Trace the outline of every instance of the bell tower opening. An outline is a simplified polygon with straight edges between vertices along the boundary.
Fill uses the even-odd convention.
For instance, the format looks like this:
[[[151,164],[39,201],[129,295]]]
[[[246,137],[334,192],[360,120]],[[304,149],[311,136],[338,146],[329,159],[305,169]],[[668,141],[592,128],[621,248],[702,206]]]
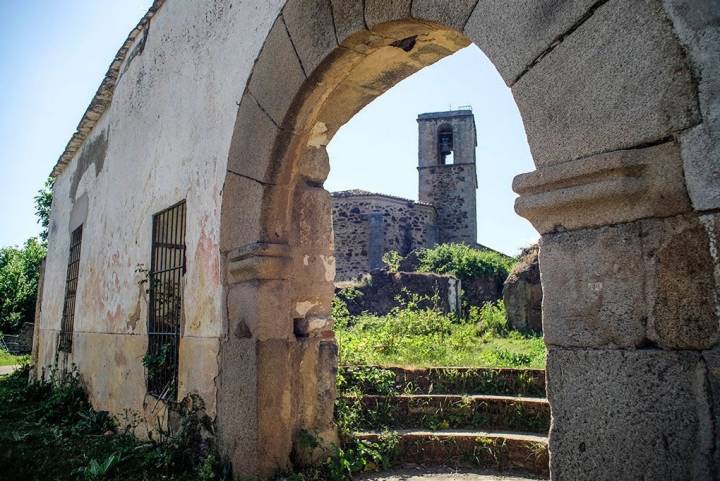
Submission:
[[[438,159],[442,165],[450,164],[454,163],[453,133],[451,125],[443,125],[438,130]]]

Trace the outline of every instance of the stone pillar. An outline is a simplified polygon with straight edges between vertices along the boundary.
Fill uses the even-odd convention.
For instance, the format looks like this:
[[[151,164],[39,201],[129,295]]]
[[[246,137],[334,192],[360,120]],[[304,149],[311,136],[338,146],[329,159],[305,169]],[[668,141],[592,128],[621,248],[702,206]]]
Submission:
[[[711,480],[716,474],[716,446],[711,387],[717,385],[716,350],[720,334],[720,314],[717,247],[720,243],[717,214],[703,215],[691,210],[683,179],[679,146],[673,140],[656,146],[615,152],[545,167],[517,177],[513,186],[521,196],[516,203],[517,212],[529,218],[542,234],[539,258],[543,292],[543,329],[548,350],[547,387],[553,417],[550,435],[551,475],[555,481],[650,479],[677,480]]]

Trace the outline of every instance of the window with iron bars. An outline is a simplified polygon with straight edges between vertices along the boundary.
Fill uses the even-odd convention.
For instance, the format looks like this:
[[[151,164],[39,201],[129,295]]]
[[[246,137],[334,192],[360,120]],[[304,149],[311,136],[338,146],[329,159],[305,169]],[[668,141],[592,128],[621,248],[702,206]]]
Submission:
[[[148,328],[148,352],[144,359],[147,376],[147,387],[149,393],[162,399],[175,400],[177,396],[178,357],[183,301],[183,280],[186,269],[185,250],[186,205],[183,201],[154,215],[152,225],[152,241],[151,264],[148,275],[149,287]]]
[[[68,266],[66,276],[66,285],[60,334],[58,345],[58,350],[69,353],[72,352],[72,343],[77,289],[79,276],[79,270],[82,236],[82,225],[72,232],[69,254]]]

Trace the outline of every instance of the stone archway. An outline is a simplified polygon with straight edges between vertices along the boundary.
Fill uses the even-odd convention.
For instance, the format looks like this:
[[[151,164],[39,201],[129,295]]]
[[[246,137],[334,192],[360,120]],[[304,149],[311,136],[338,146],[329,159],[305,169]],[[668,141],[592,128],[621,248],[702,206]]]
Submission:
[[[548,348],[548,394],[554,414],[550,442],[552,479],[626,479],[647,477],[710,479],[716,442],[712,429],[708,366],[719,361],[709,350],[718,342],[717,279],[713,277],[720,220],[710,210],[719,207],[711,184],[687,166],[702,158],[703,144],[717,135],[708,124],[709,100],[698,94],[697,69],[687,58],[699,44],[681,45],[672,26],[687,21],[681,10],[663,9],[659,1],[574,1],[555,6],[537,2],[509,5],[505,2],[406,0],[289,0],[270,31],[239,106],[223,195],[221,243],[226,275],[227,336],[221,347],[218,386],[218,430],[221,441],[239,473],[266,474],[288,466],[296,433],[303,428],[331,441],[336,349],[329,312],[334,272],[330,200],[322,185],[330,169],[325,147],[336,131],[363,106],[402,79],[473,41],[489,56],[511,89],[522,114],[537,171],[516,177],[517,212],[531,220],[542,235],[540,260],[545,294],[543,312]],[[688,194],[685,178],[690,184],[703,186]]]

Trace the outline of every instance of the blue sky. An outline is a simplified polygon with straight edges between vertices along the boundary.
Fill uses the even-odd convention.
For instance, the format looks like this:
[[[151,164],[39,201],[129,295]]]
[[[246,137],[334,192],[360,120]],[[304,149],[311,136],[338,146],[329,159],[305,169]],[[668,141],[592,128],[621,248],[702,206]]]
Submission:
[[[33,197],[44,181],[74,130],[118,48],[149,6],[151,0],[38,0],[32,1],[0,0],[0,207],[0,246],[19,245],[39,231],[34,214]],[[329,147],[332,171],[326,186],[329,190],[359,188],[417,199],[417,114],[472,104],[478,131],[478,238],[481,243],[512,254],[538,237],[534,229],[513,212],[514,195],[510,188],[513,175],[534,169],[520,117],[511,95],[492,65],[476,47],[471,46],[405,80],[366,107],[338,132]]]

